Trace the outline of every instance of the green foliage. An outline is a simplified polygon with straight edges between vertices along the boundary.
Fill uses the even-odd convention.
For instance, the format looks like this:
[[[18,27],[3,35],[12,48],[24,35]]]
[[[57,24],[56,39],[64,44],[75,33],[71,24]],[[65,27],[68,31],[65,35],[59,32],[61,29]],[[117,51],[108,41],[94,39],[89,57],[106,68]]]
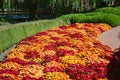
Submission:
[[[7,17],[0,17],[0,26],[5,25],[9,25],[10,24],[18,22],[17,21],[17,20]]]
[[[55,14],[57,16],[63,14],[71,13],[75,13],[78,12],[76,13],[83,12],[90,11],[96,7],[96,0],[50,0],[50,4],[52,8],[53,14]]]
[[[67,22],[65,23],[71,24],[69,23],[80,22],[84,22],[84,21],[86,18],[87,17],[83,14],[67,14],[69,15],[65,15],[58,17],[61,19],[65,21]]]
[[[93,16],[88,16],[87,18],[87,22],[93,22],[97,23],[95,22],[99,23],[103,22],[101,23],[106,23],[112,26],[112,27],[119,26],[120,24],[120,16],[114,15],[116,14],[112,14],[104,13],[105,14],[101,13],[97,12],[98,13],[92,12],[94,13],[90,13],[86,15],[95,15]]]
[[[31,20],[38,18],[39,14],[39,13],[43,13],[39,10],[45,10],[45,12],[49,14],[53,17],[56,17],[61,15],[70,13],[89,12],[94,10],[99,7],[108,6],[114,6],[115,4],[115,0],[5,0],[1,0],[0,3],[0,7],[4,12],[4,9],[7,9],[7,11],[10,15],[12,9],[21,10],[23,10],[27,12],[24,14],[29,13],[28,16],[29,14],[30,19],[33,19]],[[8,3],[6,5],[5,1]],[[3,9],[4,4],[5,6]],[[44,14],[44,11],[43,12]]]
[[[11,46],[9,45],[13,45],[11,43],[11,39],[9,35],[9,31],[7,30],[5,31],[0,32],[0,47],[1,45],[0,49],[1,47],[0,52],[4,51],[2,50],[5,49],[9,47]]]
[[[48,20],[40,21],[36,21],[21,23],[8,26],[4,26],[0,27],[0,53],[4,51],[4,50],[8,48],[14,44],[18,42],[26,37],[33,35],[38,32],[46,30],[56,26],[57,27],[61,25],[67,24],[66,23],[59,19],[55,19],[53,20]]]
[[[98,12],[92,12],[94,13],[80,14],[73,14],[65,15],[60,17],[61,19],[70,23],[80,22],[81,23],[86,22],[99,23],[107,23],[114,27],[115,26],[116,26],[120,25],[120,17],[114,14],[110,14],[104,13],[105,14]]]
[[[10,19],[5,17],[6,18],[0,18],[0,25],[3,25],[10,24],[9,21],[12,21]]]
[[[94,11],[96,12],[100,12],[105,13],[114,14],[120,16],[120,7],[114,7],[116,8],[112,7],[107,7],[103,8],[100,8]]]
[[[119,9],[120,9],[120,6],[114,8]]]
[[[0,48],[0,52],[1,52],[12,45],[16,43],[20,40],[26,37],[26,35],[24,31],[24,28],[22,27],[18,27],[16,28],[12,28],[0,31],[0,38],[1,36],[0,41],[0,46],[3,46],[1,47]]]

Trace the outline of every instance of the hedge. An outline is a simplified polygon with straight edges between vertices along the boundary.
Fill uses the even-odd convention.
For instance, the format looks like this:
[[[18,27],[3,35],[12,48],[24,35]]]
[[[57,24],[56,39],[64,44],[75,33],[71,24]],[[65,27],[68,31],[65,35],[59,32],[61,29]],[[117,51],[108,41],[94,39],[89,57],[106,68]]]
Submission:
[[[104,13],[105,14],[98,12],[91,12],[93,13],[79,14],[72,14],[60,16],[59,18],[63,20],[64,21],[66,21],[66,23],[73,23],[77,22],[82,23],[87,22],[98,23],[102,23],[100,22],[105,23],[106,23],[114,27],[115,26],[116,26],[120,25],[120,16],[114,14],[110,14]]]
[[[1,26],[5,28],[1,28],[0,31],[0,53],[1,53],[5,50],[10,47],[14,44],[15,44],[21,40],[29,36],[33,35],[38,32],[49,29],[56,26],[57,27],[61,25],[67,24],[66,23],[58,19],[54,19],[56,20],[51,20],[37,21],[23,23],[7,26]]]
[[[104,13],[115,14],[119,16],[120,16],[120,7],[108,7],[104,8],[100,8],[94,11],[96,12],[100,12]]]

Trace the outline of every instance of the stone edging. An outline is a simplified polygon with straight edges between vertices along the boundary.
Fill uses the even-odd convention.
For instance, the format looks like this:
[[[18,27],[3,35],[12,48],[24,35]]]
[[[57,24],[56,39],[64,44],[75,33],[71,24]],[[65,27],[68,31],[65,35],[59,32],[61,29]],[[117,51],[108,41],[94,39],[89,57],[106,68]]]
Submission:
[[[3,61],[9,53],[10,51],[16,47],[16,45],[13,45],[13,46],[6,50],[2,53],[0,55],[0,61]]]

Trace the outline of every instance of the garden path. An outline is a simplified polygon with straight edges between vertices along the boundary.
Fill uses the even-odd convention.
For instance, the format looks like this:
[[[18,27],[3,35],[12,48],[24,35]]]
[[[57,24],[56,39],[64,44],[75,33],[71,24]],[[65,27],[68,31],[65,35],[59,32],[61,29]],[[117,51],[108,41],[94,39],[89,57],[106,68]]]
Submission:
[[[120,26],[118,26],[116,27],[111,30],[107,31],[103,33],[99,36],[99,40],[104,44],[110,46],[114,51],[116,48],[120,48]]]

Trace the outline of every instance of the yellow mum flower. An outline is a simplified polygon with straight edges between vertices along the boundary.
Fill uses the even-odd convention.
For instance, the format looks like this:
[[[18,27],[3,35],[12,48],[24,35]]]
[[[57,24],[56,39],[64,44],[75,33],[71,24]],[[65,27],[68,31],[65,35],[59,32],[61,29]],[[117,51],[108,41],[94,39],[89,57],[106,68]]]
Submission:
[[[43,71],[44,67],[43,66],[35,65],[26,65],[22,67],[21,68],[19,72],[19,76],[24,77],[27,75],[31,77],[38,78],[44,75]]]
[[[4,69],[17,70],[18,69],[22,66],[21,65],[14,62],[6,62],[4,63],[0,63],[0,70],[3,69]]]
[[[45,78],[45,80],[70,80],[69,77],[70,76],[66,74],[61,72],[48,72],[50,73],[46,73]]]
[[[68,64],[75,64],[79,63],[85,65],[85,61],[83,60],[81,60],[75,56],[63,56],[65,57],[61,57],[61,61],[67,68]]]
[[[95,62],[99,63],[103,62],[104,63],[108,63],[110,62],[106,59],[102,59],[100,56],[99,58],[100,54],[93,51],[87,51],[85,52],[81,52],[77,54],[77,56],[80,60],[84,60],[86,64],[97,63]],[[101,53],[101,55],[102,55],[102,54]]]
[[[61,63],[53,61],[49,62],[47,62],[45,67],[57,67],[65,69],[64,65]]]
[[[108,78],[103,78],[105,79],[100,78],[100,79],[97,80],[108,80]]]
[[[41,58],[34,58],[33,61],[37,63],[42,63],[43,61],[43,59]]]
[[[6,59],[17,58],[19,58],[26,61],[28,61],[30,60],[26,60],[24,57],[24,53],[22,52],[17,51],[13,51],[9,54],[8,54]]]
[[[99,24],[101,28],[105,30],[106,31],[111,29],[113,28],[109,25],[104,23],[100,23],[102,24]]]

